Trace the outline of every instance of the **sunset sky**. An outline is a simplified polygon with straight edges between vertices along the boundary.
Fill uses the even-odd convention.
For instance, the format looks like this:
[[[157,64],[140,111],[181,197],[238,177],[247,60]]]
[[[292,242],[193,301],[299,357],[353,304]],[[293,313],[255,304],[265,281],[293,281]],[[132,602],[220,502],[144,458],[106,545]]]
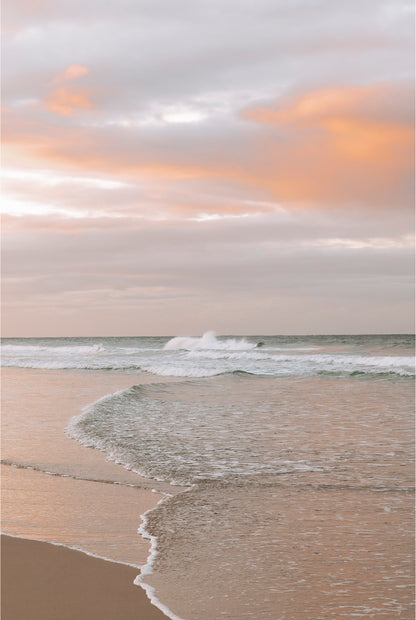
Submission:
[[[413,1],[396,0],[4,0],[3,11],[3,336],[198,335],[209,329],[224,334],[412,333],[412,307],[414,168]]]

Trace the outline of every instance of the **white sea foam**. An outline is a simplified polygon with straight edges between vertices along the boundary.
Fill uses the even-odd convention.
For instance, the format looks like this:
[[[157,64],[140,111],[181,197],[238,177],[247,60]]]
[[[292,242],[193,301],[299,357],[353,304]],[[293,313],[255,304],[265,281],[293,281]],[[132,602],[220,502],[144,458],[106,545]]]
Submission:
[[[191,378],[200,378],[214,376],[221,373],[214,369],[202,368],[195,365],[182,366],[166,365],[154,365],[152,366],[143,366],[142,370],[149,373],[160,376],[165,376]]]
[[[147,525],[148,515],[154,510],[160,507],[162,503],[169,500],[170,496],[166,496],[158,502],[157,507],[151,509],[142,515],[142,523],[138,530],[138,532],[142,537],[150,542],[150,550],[146,565],[141,568],[141,572],[136,578],[134,583],[144,589],[147,596],[153,605],[161,610],[166,616],[172,620],[183,620],[182,618],[175,614],[165,605],[164,605],[156,595],[155,588],[145,582],[144,578],[152,574],[155,560],[159,553],[158,548],[158,541],[157,537],[150,534],[147,529]]]
[[[244,339],[239,340],[233,339],[229,339],[222,341],[217,339],[214,331],[209,331],[204,333],[201,338],[187,337],[175,337],[165,344],[164,350],[189,350],[191,351],[199,349],[206,350],[219,350],[223,349],[228,350],[247,350],[255,348],[257,345],[249,342]]]
[[[226,349],[224,350],[192,350],[187,353],[187,359],[197,359],[201,360],[206,359],[222,360],[220,359],[235,360],[264,360],[273,359],[273,355],[270,353],[261,353],[254,351],[241,350],[236,352],[231,350]]]
[[[359,375],[376,376],[382,374],[389,374],[399,376],[414,376],[414,360],[410,357],[374,357],[355,355],[348,356],[342,355],[315,354],[311,355],[294,353],[277,354],[273,352],[241,351],[236,352],[225,350],[194,350],[186,353],[182,351],[177,357],[161,358],[155,363],[141,366],[142,370],[159,376],[188,377],[209,377],[221,374],[241,372],[257,375],[286,376],[313,376],[323,374],[331,374],[336,376]]]

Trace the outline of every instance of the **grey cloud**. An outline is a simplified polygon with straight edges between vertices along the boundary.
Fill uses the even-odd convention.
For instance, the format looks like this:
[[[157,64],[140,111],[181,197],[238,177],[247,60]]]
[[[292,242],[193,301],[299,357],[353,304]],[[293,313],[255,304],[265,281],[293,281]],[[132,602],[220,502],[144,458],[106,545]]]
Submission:
[[[27,27],[10,39],[5,70],[6,98],[43,97],[51,79],[70,64],[87,64],[91,74],[81,82],[95,89],[101,109],[128,114],[147,111],[154,103],[174,104],[180,101],[189,103],[208,93],[245,91],[247,87],[260,93],[277,95],[289,86],[301,82],[318,84],[323,80],[355,82],[396,78],[402,73],[412,75],[411,59],[412,34],[408,16],[386,0],[382,2],[353,3],[315,2],[290,3],[267,0],[255,2],[168,2],[44,3],[38,15],[28,12],[26,3],[14,2],[6,6],[5,13],[16,25],[22,21]],[[332,62],[334,47],[337,51],[337,63]],[[14,76],[24,74],[24,83]],[[389,21],[384,17],[388,8]]]
[[[50,293],[50,285],[66,291],[69,285],[79,289],[101,286],[105,281],[110,288],[128,288],[134,285],[175,287],[190,290],[227,290],[241,293],[249,285],[252,290],[270,291],[277,287],[300,289],[318,284],[329,287],[340,281],[350,283],[366,278],[379,282],[383,278],[410,276],[413,268],[410,248],[357,248],[353,250],[343,247],[317,246],[310,242],[319,234],[321,238],[337,234],[335,223],[326,230],[322,225],[310,228],[303,223],[276,221],[269,217],[260,218],[257,222],[188,223],[180,226],[172,224],[117,227],[116,222],[111,229],[94,228],[92,222],[89,230],[49,233],[29,232],[11,234],[4,245],[5,277],[20,278],[31,277],[37,279],[42,278]]]

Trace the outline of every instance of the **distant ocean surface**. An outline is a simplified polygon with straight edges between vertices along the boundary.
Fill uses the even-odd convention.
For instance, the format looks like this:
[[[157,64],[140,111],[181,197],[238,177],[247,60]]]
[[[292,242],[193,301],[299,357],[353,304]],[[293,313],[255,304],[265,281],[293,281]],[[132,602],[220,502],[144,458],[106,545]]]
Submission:
[[[287,619],[294,618],[411,618],[412,580],[414,389],[414,337],[409,335],[365,336],[283,336],[217,337],[209,331],[201,337],[57,338],[2,339],[2,365],[6,367],[131,375],[131,388],[105,395],[67,423],[67,434],[86,446],[104,451],[111,459],[148,478],[173,484],[176,490],[147,515],[141,532],[153,541],[153,554],[140,580],[171,612],[171,617],[197,620],[223,618]],[[156,382],[135,382],[135,377],[158,377]]]
[[[183,337],[171,338],[144,337],[128,338],[55,338],[3,339],[2,353],[4,366],[13,366],[31,368],[138,371],[157,375],[179,377],[208,377],[222,374],[239,373],[284,377],[291,376],[299,377],[328,375],[344,377],[362,375],[372,378],[389,375],[396,376],[414,376],[414,341],[413,336],[255,336],[243,338],[217,338],[213,332],[207,332],[200,338]]]

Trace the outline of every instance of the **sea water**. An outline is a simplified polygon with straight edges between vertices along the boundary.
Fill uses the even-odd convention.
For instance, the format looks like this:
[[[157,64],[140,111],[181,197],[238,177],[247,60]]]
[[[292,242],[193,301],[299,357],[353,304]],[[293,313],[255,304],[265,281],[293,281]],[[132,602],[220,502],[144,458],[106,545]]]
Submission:
[[[99,449],[127,469],[171,487],[164,500],[146,515],[140,532],[152,541],[152,553],[140,579],[154,601],[168,608],[172,616],[186,619],[251,618],[412,618],[413,449],[414,345],[413,336],[288,336],[216,337],[211,331],[201,337],[12,339],[3,340],[3,366],[85,373],[121,373],[132,379],[129,388],[105,395],[68,422],[67,434],[86,446]]]

